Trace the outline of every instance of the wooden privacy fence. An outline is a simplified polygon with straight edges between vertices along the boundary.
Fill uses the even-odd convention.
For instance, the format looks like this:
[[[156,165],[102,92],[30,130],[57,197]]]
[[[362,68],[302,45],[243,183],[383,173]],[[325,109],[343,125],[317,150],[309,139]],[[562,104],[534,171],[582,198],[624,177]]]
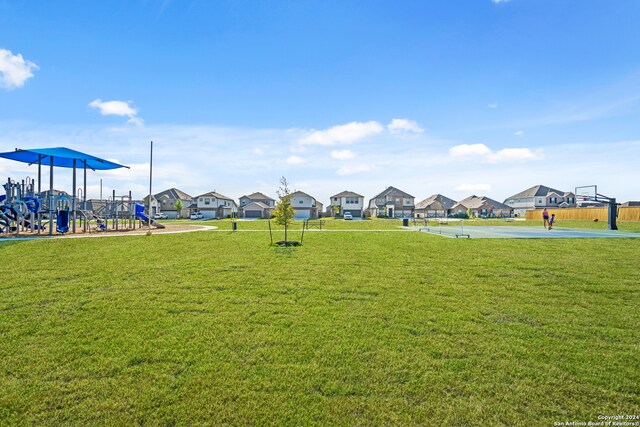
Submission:
[[[588,208],[570,208],[548,209],[549,215],[554,214],[558,220],[589,220],[608,221],[608,207],[590,207]],[[623,221],[640,221],[640,207],[619,207],[617,219]],[[532,210],[526,211],[526,220],[542,220],[542,209]]]

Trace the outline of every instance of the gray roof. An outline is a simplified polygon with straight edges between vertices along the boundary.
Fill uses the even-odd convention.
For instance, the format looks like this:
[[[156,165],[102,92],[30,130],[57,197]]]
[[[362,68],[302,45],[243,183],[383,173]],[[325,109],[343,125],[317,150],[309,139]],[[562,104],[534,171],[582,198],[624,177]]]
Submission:
[[[434,194],[428,198],[416,204],[416,209],[428,209],[428,208],[440,210],[444,209],[445,210],[451,209],[457,202],[454,200],[440,194]]]
[[[291,197],[301,196],[304,197],[309,197],[315,200],[316,199],[312,196],[311,196],[308,194],[301,191],[295,191],[295,192],[290,194]]]
[[[158,199],[161,197],[166,195],[169,198],[175,200],[181,199],[182,200],[190,200],[194,197],[178,189],[174,188],[170,188],[170,189],[165,190],[154,195],[155,198]]]
[[[528,189],[509,197],[504,200],[514,199],[534,197],[541,197],[546,196],[550,193],[555,193],[561,196],[567,193],[567,192],[562,191],[542,185],[537,185]]]
[[[365,197],[357,193],[350,191],[344,191],[335,195],[331,196],[331,198],[346,197],[356,197],[363,198]]]
[[[413,198],[415,197],[411,195],[396,188],[392,186],[390,186],[382,192],[372,198],[374,199],[385,196],[389,195],[393,195],[400,196],[407,198]]]
[[[234,200],[230,198],[214,191],[206,193],[196,196],[196,198],[205,197],[214,197],[218,199],[233,201]]]
[[[250,200],[270,200],[274,201],[276,200],[260,192],[256,192],[251,194],[242,196],[241,199],[246,197]]]
[[[480,207],[485,204],[489,204],[494,210],[509,210],[513,209],[509,206],[484,196],[480,197],[473,195],[466,198],[455,204],[452,208],[455,208],[461,205],[467,208],[476,209]]]
[[[272,207],[265,204],[261,202],[252,202],[243,207],[244,211],[251,210],[256,210],[273,209]]]

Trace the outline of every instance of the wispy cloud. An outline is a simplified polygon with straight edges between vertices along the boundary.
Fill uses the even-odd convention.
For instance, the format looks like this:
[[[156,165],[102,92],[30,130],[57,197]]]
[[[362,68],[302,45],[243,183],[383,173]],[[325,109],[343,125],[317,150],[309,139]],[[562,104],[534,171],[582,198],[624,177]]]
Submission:
[[[498,108],[498,103],[491,103],[487,105],[487,108],[491,109],[495,109]]]
[[[523,136],[525,132],[521,130],[517,131],[514,134],[514,135],[519,136]]]
[[[101,115],[111,115],[127,117],[130,119],[126,122],[135,125],[139,127],[143,126],[144,122],[142,119],[137,116],[138,110],[130,105],[131,101],[109,101],[103,102],[101,99],[97,99],[88,104],[89,106],[99,111]]]
[[[449,151],[450,157],[460,159],[470,159],[475,160],[479,158],[483,161],[490,163],[513,162],[521,162],[535,160],[541,160],[543,157],[543,151],[540,149],[533,150],[529,148],[507,148],[494,152],[484,144],[462,144],[452,147]]]
[[[486,145],[482,144],[462,144],[453,147],[449,150],[449,154],[454,157],[480,156],[488,155],[492,152]]]
[[[347,160],[352,159],[356,157],[356,154],[350,150],[334,150],[330,152],[333,159],[340,160]]]
[[[384,128],[377,121],[371,121],[367,122],[353,122],[343,125],[334,126],[328,129],[315,131],[304,137],[300,138],[298,142],[302,145],[315,145],[328,146],[340,144],[350,144],[363,139],[383,132]]]
[[[291,156],[286,159],[286,163],[292,165],[299,165],[304,163],[307,161],[303,158],[298,156],[292,155],[294,156]]]
[[[494,4],[507,3],[511,1],[512,0],[491,0]]]
[[[422,133],[424,130],[414,121],[406,119],[402,119],[394,118],[387,126],[388,130],[393,134],[414,133]]]
[[[34,63],[24,59],[20,53],[14,55],[10,50],[4,49],[0,49],[0,87],[10,90],[22,87],[28,79],[34,76],[33,72],[40,68]]]

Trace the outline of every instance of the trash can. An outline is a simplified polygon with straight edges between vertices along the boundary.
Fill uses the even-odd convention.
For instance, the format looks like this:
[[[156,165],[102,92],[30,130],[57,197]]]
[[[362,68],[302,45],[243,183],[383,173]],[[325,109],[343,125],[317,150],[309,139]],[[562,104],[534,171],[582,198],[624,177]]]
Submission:
[[[407,218],[403,218],[402,220],[402,224],[404,227],[408,227],[409,225],[409,219]]]
[[[237,229],[237,223],[238,222],[234,221],[232,223],[232,231],[236,231]]]

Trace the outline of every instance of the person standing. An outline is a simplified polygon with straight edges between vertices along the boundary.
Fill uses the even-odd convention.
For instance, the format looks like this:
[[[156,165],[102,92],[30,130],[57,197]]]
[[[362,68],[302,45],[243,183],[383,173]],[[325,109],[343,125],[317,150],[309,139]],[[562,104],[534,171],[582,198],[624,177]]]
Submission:
[[[546,229],[549,224],[549,214],[546,208],[545,208],[542,213],[543,220],[543,224],[545,228]]]
[[[548,229],[551,230],[553,225],[555,221],[555,214],[552,214],[550,219],[548,221]]]

